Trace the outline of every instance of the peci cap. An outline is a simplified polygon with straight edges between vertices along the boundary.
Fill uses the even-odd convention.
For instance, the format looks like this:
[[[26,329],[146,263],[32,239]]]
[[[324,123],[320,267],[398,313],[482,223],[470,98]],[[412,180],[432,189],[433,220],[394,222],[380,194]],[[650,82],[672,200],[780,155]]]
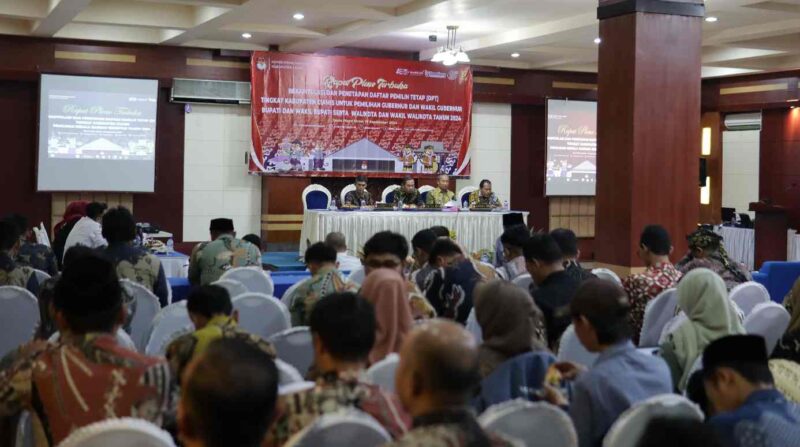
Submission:
[[[711,370],[721,366],[741,364],[761,365],[768,366],[768,356],[765,341],[763,337],[756,335],[730,335],[718,339],[709,344],[705,349],[703,355],[703,366],[704,370]]]
[[[522,213],[507,213],[503,215],[503,227],[506,228],[517,225],[525,225]]]
[[[210,231],[221,232],[230,232],[234,231],[234,227],[232,219],[224,218],[218,218],[210,220]]]

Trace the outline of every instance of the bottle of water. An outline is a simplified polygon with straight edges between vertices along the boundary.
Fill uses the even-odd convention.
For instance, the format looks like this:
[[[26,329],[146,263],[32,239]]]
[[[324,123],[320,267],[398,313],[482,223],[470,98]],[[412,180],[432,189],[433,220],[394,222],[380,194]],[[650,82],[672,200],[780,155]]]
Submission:
[[[505,200],[503,204],[503,210],[508,211],[509,209],[509,204],[508,200]]]
[[[335,197],[332,197],[330,202],[329,209],[329,210],[333,211],[337,210],[336,199]]]
[[[174,242],[172,238],[169,238],[166,245],[168,254],[172,254],[174,251]]]
[[[465,199],[465,201],[463,201],[462,206],[462,210],[467,210],[468,208],[468,203]]]
[[[360,209],[364,209],[366,206],[366,202],[363,200],[361,200],[360,203]]]

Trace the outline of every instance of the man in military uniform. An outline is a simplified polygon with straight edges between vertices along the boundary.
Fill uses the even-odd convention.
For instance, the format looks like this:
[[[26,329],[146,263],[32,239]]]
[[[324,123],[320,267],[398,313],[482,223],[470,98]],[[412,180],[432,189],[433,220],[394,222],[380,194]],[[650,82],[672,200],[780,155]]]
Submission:
[[[48,246],[31,241],[32,232],[28,225],[28,218],[19,214],[13,214],[6,217],[7,220],[17,226],[17,230],[20,235],[20,245],[16,257],[16,262],[21,265],[29,267],[46,272],[51,276],[58,274],[58,264],[52,249]]]
[[[355,182],[356,190],[348,192],[345,196],[343,207],[348,208],[359,208],[362,204],[366,206],[374,206],[374,201],[367,189],[367,178],[364,176],[356,176],[354,184]]]
[[[212,241],[198,244],[194,249],[190,259],[189,272],[189,280],[192,285],[207,285],[219,279],[223,273],[231,268],[249,266],[261,266],[261,256],[259,248],[248,242],[236,238],[232,219],[224,218],[212,219],[210,225],[210,233]]]
[[[447,203],[453,200],[454,196],[454,192],[449,190],[449,176],[446,174],[442,174],[438,176],[437,185],[438,187],[428,192],[425,204],[427,208],[442,208]]]
[[[394,191],[394,204],[397,205],[410,208],[423,207],[424,203],[420,194],[415,185],[415,180],[411,177],[405,177],[400,187]]]
[[[39,284],[32,268],[18,264],[15,259],[19,246],[19,233],[16,225],[8,221],[0,221],[0,286],[16,286],[25,288],[36,296],[39,290]]]
[[[502,205],[498,197],[492,191],[492,184],[490,180],[485,179],[480,182],[480,188],[470,194],[468,199],[470,208],[500,208]]]

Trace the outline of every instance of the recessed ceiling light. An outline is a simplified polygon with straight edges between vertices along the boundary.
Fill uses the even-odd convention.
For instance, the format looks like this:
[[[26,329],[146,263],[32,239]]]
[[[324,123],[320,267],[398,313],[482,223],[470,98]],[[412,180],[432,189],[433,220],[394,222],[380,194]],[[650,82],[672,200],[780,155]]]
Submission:
[[[717,20],[719,19],[715,16],[709,16],[705,18],[705,22],[712,23],[719,21]]]
[[[244,33],[243,32],[242,37],[246,39],[250,39],[252,36],[252,34],[248,33]]]
[[[511,54],[511,57],[514,58],[518,58],[520,57],[520,53],[516,52],[515,52]]]
[[[602,41],[600,37],[597,37],[592,41],[596,44],[600,44]]]
[[[298,20],[303,20],[305,16],[304,15],[303,13],[299,12],[298,12],[293,15],[293,17],[294,19],[300,21]]]

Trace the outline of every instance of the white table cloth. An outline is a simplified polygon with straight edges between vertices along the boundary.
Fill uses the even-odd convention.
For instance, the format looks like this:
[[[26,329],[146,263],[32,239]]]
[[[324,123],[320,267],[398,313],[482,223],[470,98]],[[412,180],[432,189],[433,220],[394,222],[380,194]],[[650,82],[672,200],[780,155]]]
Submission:
[[[442,225],[455,232],[457,241],[472,254],[484,249],[494,252],[496,238],[503,233],[502,219],[505,212],[468,212],[392,211],[335,211],[307,210],[304,215],[300,244],[300,253],[305,252],[308,240],[312,243],[324,240],[327,234],[336,231],[344,233],[349,249],[354,252],[360,251],[368,239],[377,232],[388,230],[402,234],[410,241],[418,231],[438,225]],[[528,212],[522,212],[524,220],[527,221]]]
[[[168,255],[157,255],[157,256],[161,263],[167,278],[187,278],[188,274],[189,256],[175,252]]]
[[[755,244],[755,233],[754,229],[719,226],[714,230],[723,237],[723,244],[730,257],[735,261],[742,263],[751,271],[755,270],[754,260]],[[800,260],[800,238],[795,230],[787,230],[787,260],[792,261]]]

